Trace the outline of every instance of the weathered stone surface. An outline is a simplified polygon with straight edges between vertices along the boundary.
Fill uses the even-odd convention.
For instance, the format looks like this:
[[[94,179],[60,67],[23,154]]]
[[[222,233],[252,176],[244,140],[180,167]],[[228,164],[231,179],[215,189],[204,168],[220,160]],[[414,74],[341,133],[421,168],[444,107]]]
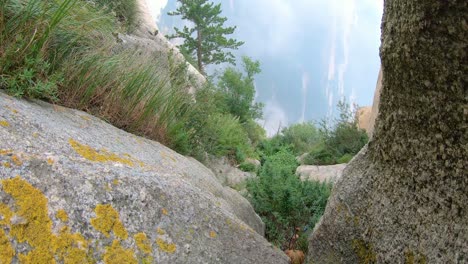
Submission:
[[[466,20],[468,2],[460,0],[443,2],[434,0],[394,0],[385,2],[382,30],[383,35],[381,51],[382,67],[382,86],[378,115],[372,140],[347,166],[342,177],[335,185],[324,215],[311,236],[308,259],[309,263],[468,263],[468,169],[467,112],[468,99],[466,85],[468,33]]]
[[[308,180],[313,180],[323,182],[336,182],[341,176],[343,171],[347,164],[337,164],[335,165],[322,166],[310,165],[304,165],[300,166],[296,169],[296,173],[303,181]]]
[[[231,165],[226,158],[211,158],[206,162],[208,167],[212,170],[220,182],[224,185],[237,189],[241,188],[245,183],[248,178],[255,176],[255,173],[245,172]]]
[[[221,185],[207,168],[174,152],[158,143],[129,134],[83,112],[43,103],[15,99],[0,93],[0,257],[0,261],[13,259],[13,263],[31,258],[40,263],[50,263],[54,256],[58,261],[92,259],[109,263],[138,263],[133,261],[123,262],[123,260],[137,260],[144,263],[287,263],[287,257],[240,219],[253,212],[246,200],[234,191]],[[253,219],[250,224],[257,230],[263,229]],[[257,217],[252,215],[246,221]]]

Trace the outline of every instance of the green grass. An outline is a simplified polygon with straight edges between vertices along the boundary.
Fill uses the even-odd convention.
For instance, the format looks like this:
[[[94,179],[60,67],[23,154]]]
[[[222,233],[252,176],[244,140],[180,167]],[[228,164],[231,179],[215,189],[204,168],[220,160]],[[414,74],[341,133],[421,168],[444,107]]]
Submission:
[[[116,33],[128,31],[129,25],[134,22],[136,13],[123,15],[118,12],[137,12],[131,8],[124,8],[123,4],[136,4],[135,0],[109,1],[99,1],[95,4],[84,0],[28,0],[0,0],[0,87],[9,93],[19,97],[38,98],[56,102],[63,105],[88,111],[121,128],[157,140],[166,145],[175,147],[184,146],[183,142],[186,135],[183,124],[193,103],[186,90],[189,85],[186,80],[186,66],[175,63],[170,53],[166,58],[159,54],[119,48],[115,37]]]

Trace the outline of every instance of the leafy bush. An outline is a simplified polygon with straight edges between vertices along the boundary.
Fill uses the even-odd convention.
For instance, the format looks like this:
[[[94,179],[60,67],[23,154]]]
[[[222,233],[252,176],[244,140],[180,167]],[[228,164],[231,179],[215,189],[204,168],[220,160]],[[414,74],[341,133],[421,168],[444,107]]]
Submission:
[[[314,149],[304,158],[303,163],[307,165],[332,165],[337,163],[336,158],[334,152],[325,146],[322,146],[315,149]]]
[[[303,182],[294,174],[298,164],[292,152],[287,149],[283,149],[267,158],[258,176],[247,181],[248,198],[254,207],[255,211],[259,214],[266,225],[266,236],[269,241],[282,248],[286,248],[290,238],[296,227],[303,229],[307,227],[311,230],[323,212],[331,189],[331,185],[323,183],[307,181]]]
[[[308,152],[322,140],[321,134],[314,124],[310,122],[306,123],[295,124],[282,130],[282,136],[283,140],[286,145],[292,145],[295,153],[297,155],[303,154]]]
[[[216,113],[207,117],[206,127],[204,127],[202,136],[201,137],[202,144],[208,153],[219,157],[228,156],[238,159],[242,159],[242,154],[245,160],[245,153],[253,152],[249,144],[247,135],[243,129],[242,125],[239,123],[239,119],[230,115]]]
[[[340,110],[340,118],[336,120],[332,126],[323,121],[319,130],[322,138],[322,142],[314,147],[309,153],[304,160],[304,163],[310,165],[330,165],[340,163],[347,163],[353,158],[368,141],[368,137],[365,131],[358,128],[356,115],[345,102],[341,102],[337,105]]]
[[[243,123],[243,126],[253,146],[257,146],[260,142],[266,138],[266,131],[258,124],[253,120],[251,119]]]

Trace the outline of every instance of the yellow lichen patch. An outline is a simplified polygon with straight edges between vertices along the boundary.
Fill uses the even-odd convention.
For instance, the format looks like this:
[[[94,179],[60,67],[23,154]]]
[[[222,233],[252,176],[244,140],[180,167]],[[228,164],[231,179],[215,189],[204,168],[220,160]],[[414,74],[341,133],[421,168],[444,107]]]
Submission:
[[[168,243],[163,240],[164,239],[158,238],[157,237],[156,242],[157,244],[160,249],[164,252],[172,254],[173,253],[176,251],[176,245],[172,243]]]
[[[106,247],[106,251],[103,258],[105,264],[136,264],[138,263],[135,257],[134,252],[130,249],[125,249],[123,248],[118,240],[114,240],[111,247]]]
[[[109,204],[103,205],[100,204],[95,207],[96,218],[91,219],[91,224],[94,228],[102,233],[107,237],[111,236],[110,235],[110,231],[113,231],[116,236],[122,239],[127,239],[128,234],[119,217],[119,213]]]
[[[10,236],[15,237],[19,243],[27,242],[33,249],[26,255],[20,255],[20,262],[25,263],[55,263],[52,248],[52,244],[53,238],[51,232],[52,223],[47,214],[47,198],[37,189],[19,177],[11,179],[2,180],[3,190],[14,198],[16,205],[18,209],[16,213],[18,217],[24,218],[26,224],[11,225]]]
[[[13,107],[5,106],[6,109],[10,110],[13,114],[17,114],[19,112],[17,110],[12,108]]]
[[[38,138],[39,137],[39,133],[35,132],[31,135],[35,138]]]
[[[160,154],[163,159],[167,160],[168,158],[174,162],[178,161],[171,155],[166,153],[167,152],[161,151]]]
[[[114,185],[118,185],[119,184],[119,180],[118,179],[114,179],[113,182]]]
[[[216,238],[217,237],[217,233],[214,231],[210,231],[209,236],[212,238]]]
[[[69,143],[70,145],[78,154],[87,159],[96,162],[115,162],[123,164],[130,166],[134,166],[134,162],[132,160],[120,157],[117,155],[109,152],[105,150],[96,150],[87,145],[81,144],[73,139],[69,139]]]
[[[63,222],[68,222],[69,218],[68,215],[65,210],[61,209],[57,211],[56,216],[57,218]]]
[[[163,208],[162,207],[162,211],[161,209],[163,215],[168,215],[168,213],[167,209]]]
[[[0,126],[5,127],[9,127],[10,125],[6,120],[2,120],[1,122],[0,120]]]
[[[11,168],[11,164],[8,162],[3,162],[2,165],[6,168]]]
[[[61,230],[59,235],[55,239],[55,253],[57,257],[65,263],[87,263],[90,261],[87,261],[88,257],[87,253],[88,243],[82,235],[76,233],[72,235],[67,227],[66,227]]]
[[[13,155],[12,158],[12,162],[17,166],[21,166],[23,163],[19,157],[17,155]]]
[[[14,251],[8,238],[5,233],[3,229],[0,229],[0,263],[11,263],[14,255]]]
[[[158,227],[157,229],[157,233],[160,235],[164,235],[165,233],[166,232],[162,229]]]
[[[0,149],[0,155],[4,156],[5,155],[11,154],[12,152],[12,150],[8,149]]]
[[[154,260],[155,259],[151,256],[148,256],[142,259],[142,264],[151,264],[155,263]]]
[[[84,115],[80,115],[80,118],[86,121],[91,121],[91,118],[89,117]]]
[[[13,215],[13,213],[10,209],[6,204],[0,203],[0,225],[10,225],[10,220]]]
[[[358,257],[359,257],[360,263],[365,264],[375,263],[376,261],[376,254],[373,249],[372,245],[369,244],[359,239],[354,239],[352,242],[353,249],[354,249]]]
[[[54,164],[54,160],[52,158],[48,158],[47,161],[47,162],[49,165],[53,165]]]
[[[143,252],[143,253],[150,254],[152,253],[152,250],[151,243],[147,237],[146,234],[141,232],[134,235],[134,238],[137,246],[139,250]]]

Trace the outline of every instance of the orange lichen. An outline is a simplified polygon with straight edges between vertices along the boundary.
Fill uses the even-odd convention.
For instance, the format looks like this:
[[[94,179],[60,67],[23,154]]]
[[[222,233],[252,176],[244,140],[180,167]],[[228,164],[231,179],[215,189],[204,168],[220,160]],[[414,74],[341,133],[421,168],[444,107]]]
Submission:
[[[52,158],[47,158],[47,162],[49,165],[53,165],[54,161]]]
[[[13,153],[12,152],[12,150],[8,149],[0,149],[0,155],[3,155],[1,156],[6,155]]]
[[[176,251],[176,245],[172,243],[168,243],[163,240],[164,239],[158,238],[157,237],[156,242],[157,244],[160,249],[164,252],[172,254],[173,253]]]
[[[210,231],[209,236],[212,238],[216,238],[217,237],[217,233],[214,231]]]
[[[3,164],[2,165],[6,168],[11,168],[11,163],[7,162],[3,162]]]
[[[115,162],[123,164],[130,166],[134,166],[134,162],[132,160],[120,157],[117,155],[106,150],[96,150],[87,145],[81,144],[73,139],[69,139],[69,144],[78,154],[87,159],[96,162]]]
[[[0,263],[11,263],[15,252],[14,251],[8,238],[5,233],[3,229],[0,229]]]
[[[10,125],[6,120],[2,120],[1,122],[0,120],[0,126],[5,127],[9,127]]]
[[[162,207],[162,211],[161,209],[163,215],[168,215],[168,213],[167,209],[163,208]]]
[[[104,259],[104,263],[109,264],[136,264],[138,263],[135,257],[134,252],[130,249],[125,249],[123,248],[118,240],[114,240],[111,246],[110,247],[106,247],[106,251],[103,258]]]
[[[111,205],[107,204],[103,205],[100,204],[95,207],[96,218],[91,219],[91,224],[94,228],[102,233],[107,237],[111,236],[110,235],[110,231],[113,231],[116,236],[122,239],[127,239],[128,234],[125,228],[120,220],[119,214]]]
[[[0,225],[9,225],[11,217],[13,217],[14,214],[13,213],[10,209],[6,204],[0,203]]]
[[[69,218],[68,215],[65,210],[61,209],[57,211],[56,216],[57,218],[63,222],[68,222]]]
[[[143,253],[150,254],[152,253],[152,249],[150,240],[147,238],[146,234],[141,232],[134,235],[134,238],[137,246],[139,250],[143,252]]]
[[[17,155],[13,155],[12,158],[12,162],[17,166],[21,166],[23,163]]]

